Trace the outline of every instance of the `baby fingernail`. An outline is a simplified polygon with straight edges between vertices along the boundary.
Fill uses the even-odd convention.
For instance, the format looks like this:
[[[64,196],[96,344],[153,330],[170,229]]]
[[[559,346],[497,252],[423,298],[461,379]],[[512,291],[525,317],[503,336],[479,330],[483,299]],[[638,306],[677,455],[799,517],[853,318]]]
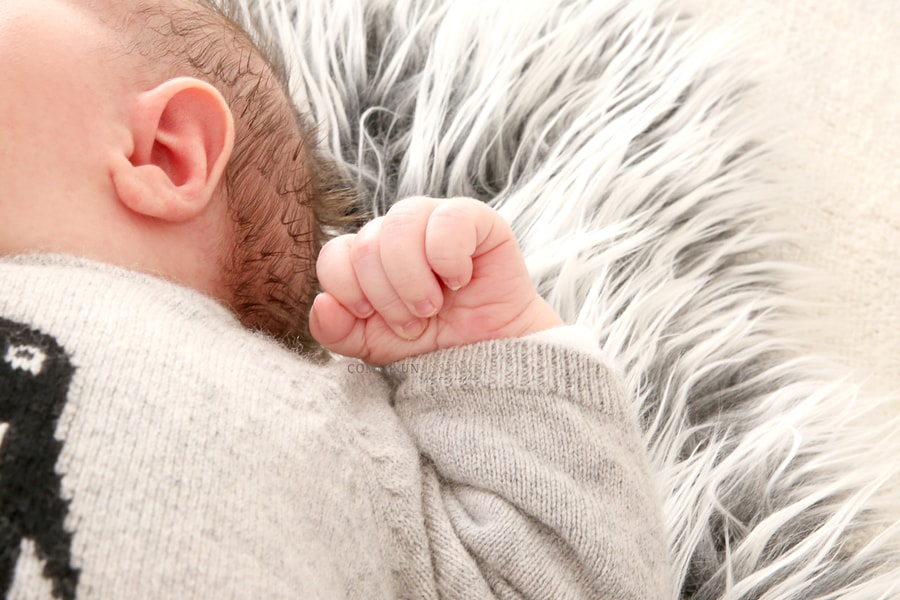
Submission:
[[[357,302],[354,307],[357,315],[362,317],[366,317],[370,315],[374,312],[374,309],[370,303],[365,300]]]
[[[421,317],[429,318],[436,313],[436,307],[431,301],[427,300],[423,300],[415,304],[415,310],[417,314]]]
[[[453,291],[459,290],[462,286],[460,280],[457,278],[452,278],[450,279],[445,279],[444,281],[446,286]]]
[[[403,337],[410,340],[414,340],[421,336],[426,327],[426,323],[419,319],[413,319],[405,324],[402,328],[403,333]]]

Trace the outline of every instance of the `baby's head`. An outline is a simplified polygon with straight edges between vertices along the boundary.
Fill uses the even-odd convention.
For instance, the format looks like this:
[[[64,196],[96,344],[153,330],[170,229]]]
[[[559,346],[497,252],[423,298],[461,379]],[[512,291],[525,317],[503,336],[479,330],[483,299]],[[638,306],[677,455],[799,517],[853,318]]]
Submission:
[[[312,128],[289,101],[284,76],[273,57],[261,51],[231,19],[202,0],[5,0],[0,5],[0,59],[13,68],[0,97],[0,255],[38,250],[72,253],[157,274],[196,288],[231,306],[246,325],[265,330],[286,342],[311,348],[306,319],[316,286],[314,261],[326,233],[342,225],[353,197],[332,164],[318,155]]]

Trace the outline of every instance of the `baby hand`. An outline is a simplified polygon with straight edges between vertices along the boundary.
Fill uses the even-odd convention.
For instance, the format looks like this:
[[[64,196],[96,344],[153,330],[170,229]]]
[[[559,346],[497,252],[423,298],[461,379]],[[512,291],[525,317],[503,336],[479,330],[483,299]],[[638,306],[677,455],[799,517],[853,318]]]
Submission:
[[[338,237],[325,244],[317,261],[317,273],[324,292],[316,297],[310,316],[311,333],[321,345],[331,351],[375,364],[384,364],[419,354],[490,339],[518,337],[564,324],[554,310],[538,295],[531,282],[521,252],[510,227],[493,209],[476,200],[465,198],[448,199],[414,198],[397,202],[385,215],[366,224],[358,233]]]

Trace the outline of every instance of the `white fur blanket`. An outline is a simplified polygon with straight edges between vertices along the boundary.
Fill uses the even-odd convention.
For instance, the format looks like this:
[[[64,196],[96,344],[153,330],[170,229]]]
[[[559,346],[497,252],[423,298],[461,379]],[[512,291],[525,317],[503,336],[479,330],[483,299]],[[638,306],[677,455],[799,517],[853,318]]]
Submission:
[[[801,350],[785,333],[799,310],[785,286],[796,276],[790,265],[761,258],[778,237],[766,227],[780,190],[769,177],[775,148],[764,118],[746,111],[744,98],[759,74],[748,59],[752,42],[681,13],[675,0],[447,0],[241,0],[262,9],[264,25],[285,50],[297,98],[321,126],[324,147],[345,164],[372,212],[379,213],[395,199],[412,194],[475,196],[497,207],[514,225],[539,288],[569,321],[587,324],[622,363],[659,477],[678,580],[673,598],[879,598],[900,596],[900,560],[891,486],[898,474],[897,423],[860,427],[856,418],[878,408],[882,400],[863,392],[824,361]]]

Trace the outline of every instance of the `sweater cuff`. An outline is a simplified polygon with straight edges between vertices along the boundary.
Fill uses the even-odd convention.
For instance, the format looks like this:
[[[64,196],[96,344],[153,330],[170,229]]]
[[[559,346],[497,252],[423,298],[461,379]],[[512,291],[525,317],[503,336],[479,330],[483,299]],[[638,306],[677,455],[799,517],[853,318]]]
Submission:
[[[615,370],[600,359],[600,352],[594,347],[591,353],[569,348],[569,344],[543,343],[543,338],[494,340],[439,351],[414,357],[388,365],[383,371],[398,389],[402,386],[403,395],[419,398],[421,403],[440,402],[442,398],[453,398],[455,389],[469,392],[507,390],[536,391],[542,395],[566,398],[577,403],[590,405],[592,409],[621,416],[629,412],[625,405],[623,390]]]

